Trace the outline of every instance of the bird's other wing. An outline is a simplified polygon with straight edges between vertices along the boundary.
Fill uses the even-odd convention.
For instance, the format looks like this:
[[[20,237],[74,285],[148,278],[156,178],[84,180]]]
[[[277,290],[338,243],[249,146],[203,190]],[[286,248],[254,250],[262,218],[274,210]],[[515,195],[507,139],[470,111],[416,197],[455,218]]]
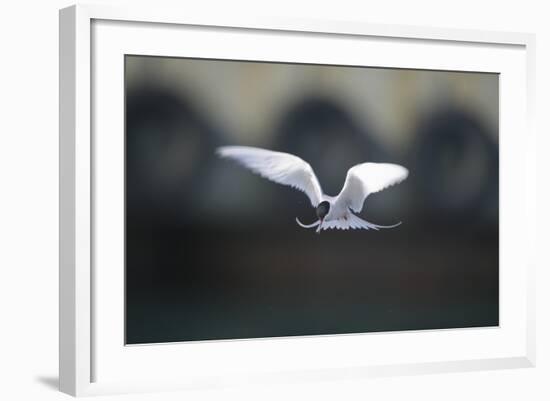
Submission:
[[[277,152],[259,148],[242,146],[225,146],[217,149],[217,154],[222,157],[232,159],[261,176],[277,183],[293,187],[303,192],[309,197],[311,203],[315,208],[322,200],[322,189],[314,172],[310,165],[299,157],[287,153]]]
[[[399,183],[408,177],[408,170],[400,165],[384,163],[364,163],[355,166],[349,169],[346,178],[344,185],[335,202],[335,206],[344,208],[349,208],[358,214],[361,211],[365,200],[368,195],[382,190],[392,185]]]

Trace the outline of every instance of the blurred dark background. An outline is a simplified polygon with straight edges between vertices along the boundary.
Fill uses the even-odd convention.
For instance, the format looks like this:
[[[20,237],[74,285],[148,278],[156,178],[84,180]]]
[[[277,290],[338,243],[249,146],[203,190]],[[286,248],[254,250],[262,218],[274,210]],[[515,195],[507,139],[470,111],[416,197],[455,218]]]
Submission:
[[[130,344],[183,341],[488,326],[499,325],[498,210],[498,75],[493,74],[247,62],[126,56],[126,341]],[[310,223],[316,218],[307,196],[295,190],[269,182],[229,161],[216,158],[214,151],[219,145],[250,145],[293,153],[310,162],[327,194],[336,196],[344,182],[346,173],[352,165],[367,161],[400,163],[410,169],[410,177],[399,185],[368,197],[360,217],[378,224],[404,223],[399,228],[379,231],[325,231],[320,234],[297,227],[294,217]]]

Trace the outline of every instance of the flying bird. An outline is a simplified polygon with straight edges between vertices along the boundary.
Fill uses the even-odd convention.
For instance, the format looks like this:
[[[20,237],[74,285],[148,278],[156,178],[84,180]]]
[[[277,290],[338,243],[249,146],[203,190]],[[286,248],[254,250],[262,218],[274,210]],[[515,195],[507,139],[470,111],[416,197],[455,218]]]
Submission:
[[[361,212],[364,202],[368,195],[378,192],[407,178],[408,170],[404,167],[399,165],[386,163],[364,163],[353,166],[348,170],[344,186],[338,195],[334,197],[324,194],[320,184],[311,166],[305,161],[295,155],[259,148],[243,146],[225,146],[217,148],[217,153],[220,157],[234,160],[243,166],[271,181],[298,189],[307,195],[312,205],[316,209],[317,221],[309,225],[303,224],[296,216],[296,221],[302,228],[312,228],[317,227],[316,232],[329,229],[375,229],[397,227],[401,222],[388,226],[377,225],[366,221],[354,214]]]

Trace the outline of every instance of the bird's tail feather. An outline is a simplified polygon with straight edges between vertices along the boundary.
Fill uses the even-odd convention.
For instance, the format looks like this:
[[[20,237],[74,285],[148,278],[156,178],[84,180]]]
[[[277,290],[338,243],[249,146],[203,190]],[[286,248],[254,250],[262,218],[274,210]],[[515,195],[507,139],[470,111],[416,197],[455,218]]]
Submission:
[[[401,222],[391,225],[380,225],[369,222],[360,218],[352,213],[350,213],[349,219],[349,228],[356,229],[354,228],[361,229],[368,229],[366,230],[372,229],[376,230],[394,228],[402,224]]]
[[[318,226],[320,223],[320,221],[318,220],[315,222],[308,225],[301,223],[300,221],[296,216],[296,222],[303,228],[312,228]]]
[[[345,218],[332,220],[328,221],[324,221],[320,227],[321,230],[334,229],[342,230],[355,229],[378,230],[384,228],[384,229],[398,227],[402,222],[392,225],[386,226],[374,224],[364,220],[351,213]]]
[[[401,225],[401,222],[391,225],[386,226],[384,225],[378,225],[364,220],[357,216],[352,213],[350,213],[346,219],[339,219],[327,221],[323,221],[322,223],[318,220],[310,224],[303,224],[296,216],[296,223],[303,228],[312,228],[317,227],[318,234],[321,230],[336,229],[342,230],[355,229],[359,229],[374,230],[394,228]]]

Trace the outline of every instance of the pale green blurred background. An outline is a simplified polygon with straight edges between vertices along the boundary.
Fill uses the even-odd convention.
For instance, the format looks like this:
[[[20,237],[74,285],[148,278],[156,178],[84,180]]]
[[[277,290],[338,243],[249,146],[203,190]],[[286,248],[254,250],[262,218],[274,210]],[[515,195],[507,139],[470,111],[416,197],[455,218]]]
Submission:
[[[309,97],[327,97],[335,100],[360,123],[372,127],[372,135],[386,146],[401,150],[414,138],[414,128],[424,114],[446,105],[460,108],[472,114],[488,127],[493,140],[497,142],[499,105],[498,98],[498,74],[372,68],[366,73],[364,68],[348,68],[340,66],[324,66],[289,64],[227,62],[191,59],[146,57],[129,57],[126,67],[126,81],[129,88],[137,88],[145,84],[191,97],[198,111],[208,115],[214,124],[226,127],[231,139],[260,144],[268,142],[272,127],[293,103]]]

